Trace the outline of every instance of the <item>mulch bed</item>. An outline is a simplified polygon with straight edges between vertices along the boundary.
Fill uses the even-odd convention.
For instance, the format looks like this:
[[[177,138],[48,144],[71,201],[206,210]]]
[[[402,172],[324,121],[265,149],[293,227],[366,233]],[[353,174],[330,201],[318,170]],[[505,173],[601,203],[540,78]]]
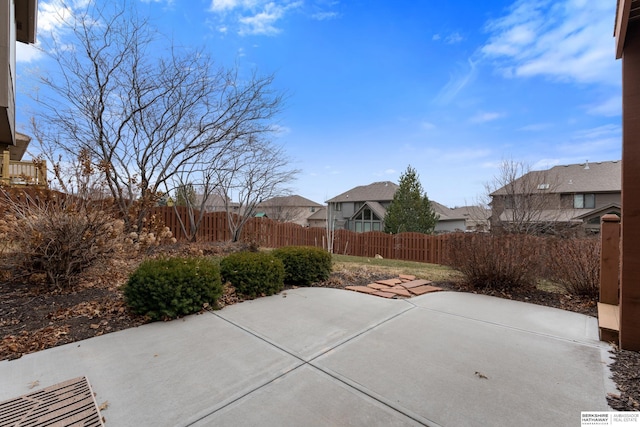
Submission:
[[[133,270],[137,262],[132,261],[126,266],[121,266],[110,272],[96,272],[95,279],[79,285],[71,292],[56,291],[28,286],[22,283],[0,283],[0,360],[9,360],[18,358],[25,354],[141,325],[147,321],[144,317],[133,315],[126,308],[119,285],[125,282],[128,272]],[[563,294],[532,289],[518,290],[471,290],[463,284],[446,282],[434,282],[433,285],[452,291],[473,292],[569,310],[596,317],[597,311],[595,301],[586,298],[570,297]],[[640,411],[640,353],[613,349],[615,360],[611,367],[613,378],[621,393],[607,396],[611,408],[618,410]],[[363,271],[344,271],[332,274],[327,281],[312,286],[343,289],[352,285],[366,285],[375,281],[392,278],[389,274]],[[220,307],[243,301],[231,286],[225,286],[223,297],[219,301]]]

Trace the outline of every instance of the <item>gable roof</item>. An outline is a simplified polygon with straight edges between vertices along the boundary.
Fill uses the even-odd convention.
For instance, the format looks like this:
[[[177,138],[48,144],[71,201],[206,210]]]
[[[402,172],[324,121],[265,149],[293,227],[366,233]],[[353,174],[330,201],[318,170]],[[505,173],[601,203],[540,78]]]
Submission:
[[[599,216],[608,213],[612,211],[620,213],[621,209],[621,204],[613,202],[599,208],[594,209],[582,214],[575,217],[575,218],[580,219],[586,219],[590,217]]]
[[[258,205],[261,206],[278,206],[301,207],[322,207],[323,205],[305,198],[301,196],[297,195],[291,195],[289,196],[281,196],[275,197],[265,200]]]
[[[607,161],[556,166],[550,169],[541,171],[532,171],[517,179],[515,183],[527,181],[531,184],[549,184],[550,188],[534,188],[529,191],[544,193],[564,193],[621,192],[621,161]],[[507,195],[507,185],[493,192],[490,196]]]
[[[355,187],[333,198],[326,201],[327,203],[348,202],[361,202],[372,201],[381,202],[393,200],[394,195],[399,187],[397,184],[389,181],[384,181],[380,182],[377,182],[367,185]]]
[[[326,221],[327,217],[327,209],[324,207],[322,207],[308,217],[307,216],[307,220],[313,220],[322,221],[322,220]]]
[[[367,207],[381,220],[385,218],[387,211],[380,203],[373,201],[368,201],[363,204],[363,206],[354,213],[351,218],[355,218],[359,214]]]

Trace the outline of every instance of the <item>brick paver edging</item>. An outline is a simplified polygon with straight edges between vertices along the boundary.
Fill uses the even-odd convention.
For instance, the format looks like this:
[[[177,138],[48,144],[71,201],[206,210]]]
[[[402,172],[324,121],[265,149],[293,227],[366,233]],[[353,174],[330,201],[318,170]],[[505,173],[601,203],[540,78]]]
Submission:
[[[368,294],[386,298],[408,298],[433,292],[441,291],[441,288],[431,285],[432,281],[421,279],[417,279],[411,275],[401,275],[397,278],[380,280],[365,286],[347,286],[345,289]]]

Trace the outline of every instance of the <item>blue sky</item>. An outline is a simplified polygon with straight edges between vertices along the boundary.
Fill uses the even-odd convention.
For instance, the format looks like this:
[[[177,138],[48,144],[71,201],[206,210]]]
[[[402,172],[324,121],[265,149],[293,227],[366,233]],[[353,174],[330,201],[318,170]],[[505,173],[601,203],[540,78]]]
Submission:
[[[564,0],[475,0],[445,1],[409,0],[384,1],[290,0],[151,0],[140,1],[139,10],[150,16],[153,24],[178,45],[204,47],[223,65],[276,75],[275,87],[288,93],[286,108],[277,122],[281,130],[276,139],[301,172],[293,187],[295,193],[320,203],[353,187],[386,180],[396,182],[409,164],[416,169],[429,198],[451,207],[475,203],[503,159],[515,159],[541,169],[559,164],[618,160],[621,156],[621,63],[615,60],[613,30],[616,1]],[[47,66],[38,50],[21,44],[18,49],[17,129],[28,132],[28,90],[34,90],[28,70]],[[61,8],[59,0],[39,0],[38,38],[57,30],[50,13]]]

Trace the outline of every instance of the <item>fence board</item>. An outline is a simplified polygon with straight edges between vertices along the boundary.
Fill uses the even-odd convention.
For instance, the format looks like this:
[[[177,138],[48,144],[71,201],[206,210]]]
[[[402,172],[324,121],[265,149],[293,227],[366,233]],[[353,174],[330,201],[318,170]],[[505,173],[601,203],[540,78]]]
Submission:
[[[333,240],[333,253],[374,258],[377,254],[385,258],[441,264],[446,256],[445,247],[446,235],[427,235],[419,233],[402,233],[393,235],[375,231],[358,233],[347,230],[335,230]],[[280,223],[267,218],[252,218],[245,224],[240,239],[246,241],[255,241],[259,246],[275,248],[293,245],[301,245],[328,248],[327,229],[314,227],[310,228],[291,223]],[[229,241],[231,235],[228,228],[227,215],[224,211],[205,213],[196,235],[198,241],[208,242]],[[150,212],[165,223],[178,241],[185,241],[191,233],[187,207],[156,207]],[[180,220],[182,219],[187,234],[181,229]],[[194,211],[195,216],[199,215],[198,211]]]

